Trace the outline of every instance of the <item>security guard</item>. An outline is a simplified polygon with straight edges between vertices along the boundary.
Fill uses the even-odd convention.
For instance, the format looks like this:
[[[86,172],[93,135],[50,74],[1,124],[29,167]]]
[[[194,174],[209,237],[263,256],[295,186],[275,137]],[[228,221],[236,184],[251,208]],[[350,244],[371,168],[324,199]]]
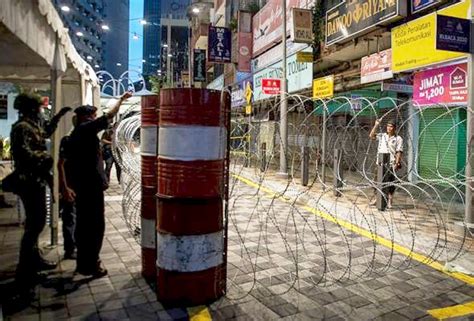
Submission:
[[[97,108],[89,105],[79,107],[75,109],[77,120],[77,125],[70,136],[69,145],[70,154],[66,156],[70,163],[72,176],[71,181],[72,188],[76,195],[76,233],[77,261],[76,272],[85,275],[90,275],[94,277],[101,277],[106,275],[107,271],[101,264],[99,256],[103,240],[105,228],[104,205],[104,190],[109,186],[105,175],[103,161],[98,133],[108,128],[110,121],[116,116],[123,101],[132,96],[130,93],[125,93],[111,110],[101,117],[96,118]]]
[[[15,167],[14,174],[16,178],[13,191],[20,196],[24,206],[26,218],[24,228],[24,234],[21,242],[20,255],[16,273],[16,281],[20,291],[28,291],[33,288],[37,279],[37,272],[41,270],[55,269],[56,263],[46,261],[41,257],[38,247],[38,238],[46,223],[46,186],[52,184],[52,176],[51,172],[53,160],[46,147],[46,139],[53,134],[61,117],[72,109],[66,106],[46,124],[41,118],[41,101],[38,96],[27,94],[19,94],[15,100],[13,107],[19,111],[19,120],[12,126],[11,135],[11,151]]]

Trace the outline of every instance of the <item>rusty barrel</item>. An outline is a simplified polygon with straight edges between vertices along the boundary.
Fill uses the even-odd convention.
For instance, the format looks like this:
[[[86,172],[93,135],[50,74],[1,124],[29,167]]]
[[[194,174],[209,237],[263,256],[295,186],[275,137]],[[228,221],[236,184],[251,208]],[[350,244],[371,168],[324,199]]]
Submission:
[[[223,210],[226,133],[226,108],[221,105],[221,92],[212,90],[186,88],[184,89],[163,89],[160,94],[160,101],[158,157],[158,188],[157,199],[158,213],[157,236],[157,297],[161,302],[195,305],[203,304],[217,299],[225,293],[226,282],[225,277]],[[230,104],[230,97],[226,94],[223,100],[226,104]]]
[[[142,265],[142,274],[146,279],[151,280],[156,279],[156,224],[157,210],[155,197],[157,190],[157,177],[156,173],[157,155],[158,117],[158,111],[159,95],[141,96],[141,129],[140,133],[141,141],[141,235]]]

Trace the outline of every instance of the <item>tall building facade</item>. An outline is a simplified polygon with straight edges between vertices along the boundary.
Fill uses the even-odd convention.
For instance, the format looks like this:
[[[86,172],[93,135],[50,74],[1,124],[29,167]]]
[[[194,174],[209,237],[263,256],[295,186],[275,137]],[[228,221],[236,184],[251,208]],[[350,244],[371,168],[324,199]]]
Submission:
[[[189,48],[189,22],[186,13],[191,0],[144,0],[144,18],[147,22],[144,28],[143,61],[143,74],[147,76],[153,75],[164,76],[168,79],[172,78],[174,84],[180,84],[182,72],[188,70]],[[170,42],[168,40],[168,27],[171,31]],[[166,75],[169,71],[171,75]],[[170,66],[167,65],[170,61]]]
[[[128,47],[130,35],[129,30],[129,0],[54,0],[54,3],[72,40],[74,45],[80,56],[97,70],[105,70],[109,72],[117,79],[128,67]]]

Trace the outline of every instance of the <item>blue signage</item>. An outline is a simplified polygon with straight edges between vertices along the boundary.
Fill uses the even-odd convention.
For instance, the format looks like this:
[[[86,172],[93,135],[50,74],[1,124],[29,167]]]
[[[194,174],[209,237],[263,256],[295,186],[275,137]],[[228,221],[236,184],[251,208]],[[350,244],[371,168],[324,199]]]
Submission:
[[[412,13],[416,13],[423,10],[440,4],[446,1],[447,0],[411,0],[411,11]]]
[[[456,52],[469,53],[470,49],[470,33],[471,25],[470,20],[453,17],[449,16],[437,15],[437,28],[436,49],[441,50],[452,51]]]
[[[216,27],[210,25],[208,35],[208,61],[211,62],[223,63],[227,63],[231,62],[231,33],[230,29],[222,27]]]

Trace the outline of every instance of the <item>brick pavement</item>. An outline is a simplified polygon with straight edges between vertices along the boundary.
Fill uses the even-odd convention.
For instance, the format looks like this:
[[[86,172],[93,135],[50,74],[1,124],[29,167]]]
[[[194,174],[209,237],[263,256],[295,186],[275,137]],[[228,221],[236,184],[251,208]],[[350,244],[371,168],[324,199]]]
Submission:
[[[241,182],[235,182],[236,195],[231,201],[229,221],[228,276],[228,296],[207,306],[214,320],[315,320],[319,319],[336,320],[398,320],[431,319],[426,310],[454,305],[474,300],[474,287],[422,264],[409,262],[401,255],[380,247],[374,252],[371,241],[315,216],[298,206],[292,206]],[[36,290],[36,299],[32,305],[14,313],[3,303],[6,320],[188,320],[190,315],[186,308],[165,309],[155,298],[153,291],[140,275],[140,248],[130,233],[122,217],[118,185],[113,185],[109,191],[106,206],[107,230],[101,257],[110,274],[105,278],[90,280],[73,275],[74,261],[62,261],[59,268],[46,276]],[[2,298],[8,298],[7,292],[16,263],[21,230],[16,224],[16,212],[1,209],[0,214],[0,287]],[[48,250],[47,257],[59,259],[62,254],[62,247]],[[390,258],[398,268],[387,268],[386,263]],[[49,239],[47,234],[42,236],[43,245]]]

